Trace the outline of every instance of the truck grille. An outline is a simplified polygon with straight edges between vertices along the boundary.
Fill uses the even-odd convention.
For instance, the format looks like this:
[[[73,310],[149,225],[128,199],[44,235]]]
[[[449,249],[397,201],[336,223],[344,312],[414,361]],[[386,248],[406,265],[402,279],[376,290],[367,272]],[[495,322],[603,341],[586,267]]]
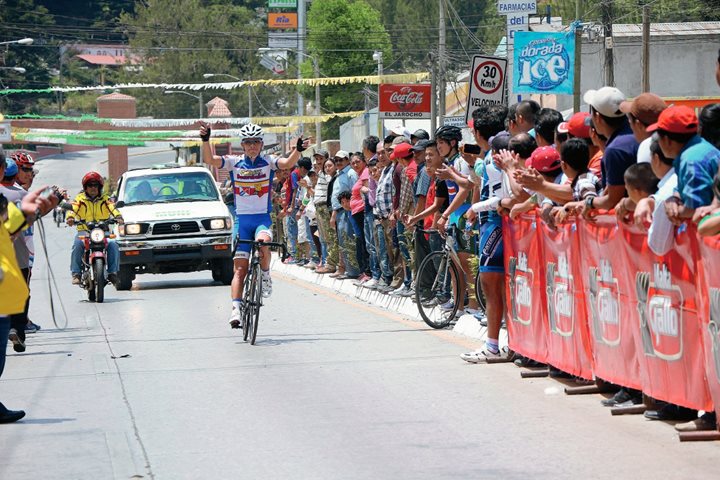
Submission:
[[[152,233],[154,235],[167,235],[189,233],[196,233],[200,231],[198,223],[194,221],[181,221],[177,222],[158,223],[154,225]]]

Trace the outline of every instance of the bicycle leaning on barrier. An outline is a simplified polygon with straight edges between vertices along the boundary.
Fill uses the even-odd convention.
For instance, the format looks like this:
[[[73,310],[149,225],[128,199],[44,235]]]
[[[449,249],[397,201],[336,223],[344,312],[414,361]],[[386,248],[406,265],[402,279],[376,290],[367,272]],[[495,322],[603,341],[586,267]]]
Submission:
[[[420,314],[423,319],[430,327],[438,329],[446,328],[454,321],[460,308],[466,302],[467,288],[465,277],[456,248],[456,226],[449,226],[445,233],[434,230],[417,229],[423,234],[439,235],[444,241],[441,249],[430,253],[422,262],[418,269],[415,293],[415,300]],[[480,308],[484,313],[485,307],[485,301],[478,274],[475,279],[475,294]]]

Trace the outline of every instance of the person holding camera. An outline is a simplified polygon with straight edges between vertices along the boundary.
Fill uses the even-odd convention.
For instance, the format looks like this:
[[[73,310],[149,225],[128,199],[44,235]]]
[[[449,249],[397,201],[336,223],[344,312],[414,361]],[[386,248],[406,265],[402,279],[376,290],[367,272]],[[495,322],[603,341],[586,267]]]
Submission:
[[[3,300],[0,304],[0,377],[4,369],[6,354],[6,350],[11,324],[11,316],[22,313],[26,307],[29,291],[25,278],[18,264],[12,238],[31,225],[37,216],[45,214],[52,210],[57,203],[58,197],[52,194],[55,190],[44,188],[24,196],[18,205],[8,200],[3,193],[0,193],[0,296]],[[8,409],[0,402],[0,423],[11,423],[21,419],[25,416],[25,412],[21,410],[14,411]],[[5,175],[6,171],[4,154],[0,151],[0,174]]]

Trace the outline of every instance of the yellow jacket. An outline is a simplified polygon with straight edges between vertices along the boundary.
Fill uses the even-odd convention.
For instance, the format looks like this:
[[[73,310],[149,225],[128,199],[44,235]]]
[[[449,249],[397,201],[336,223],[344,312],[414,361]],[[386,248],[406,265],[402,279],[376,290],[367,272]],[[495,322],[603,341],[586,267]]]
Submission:
[[[122,217],[120,213],[106,194],[101,195],[92,200],[83,191],[75,197],[72,203],[72,211],[68,212],[67,218],[79,219],[88,222],[94,222],[107,220],[110,216],[117,217]],[[87,227],[84,225],[77,225],[78,231],[86,231]]]
[[[0,282],[0,316],[6,316],[23,312],[26,300],[29,294],[28,287],[17,262],[11,238],[12,235],[27,227],[24,214],[12,203],[8,203],[8,219],[0,224],[0,268],[2,275]]]

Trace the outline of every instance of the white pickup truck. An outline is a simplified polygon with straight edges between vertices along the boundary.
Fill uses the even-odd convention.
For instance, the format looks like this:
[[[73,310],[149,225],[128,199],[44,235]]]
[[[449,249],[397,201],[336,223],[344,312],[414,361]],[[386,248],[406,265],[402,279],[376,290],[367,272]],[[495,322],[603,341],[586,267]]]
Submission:
[[[122,214],[125,223],[119,227],[117,240],[120,251],[120,266],[117,285],[117,290],[129,290],[137,273],[153,273],[190,272],[211,269],[213,279],[229,285],[233,275],[233,219],[210,172],[204,167],[181,167],[172,165],[130,170],[121,176],[118,186],[117,206]]]

